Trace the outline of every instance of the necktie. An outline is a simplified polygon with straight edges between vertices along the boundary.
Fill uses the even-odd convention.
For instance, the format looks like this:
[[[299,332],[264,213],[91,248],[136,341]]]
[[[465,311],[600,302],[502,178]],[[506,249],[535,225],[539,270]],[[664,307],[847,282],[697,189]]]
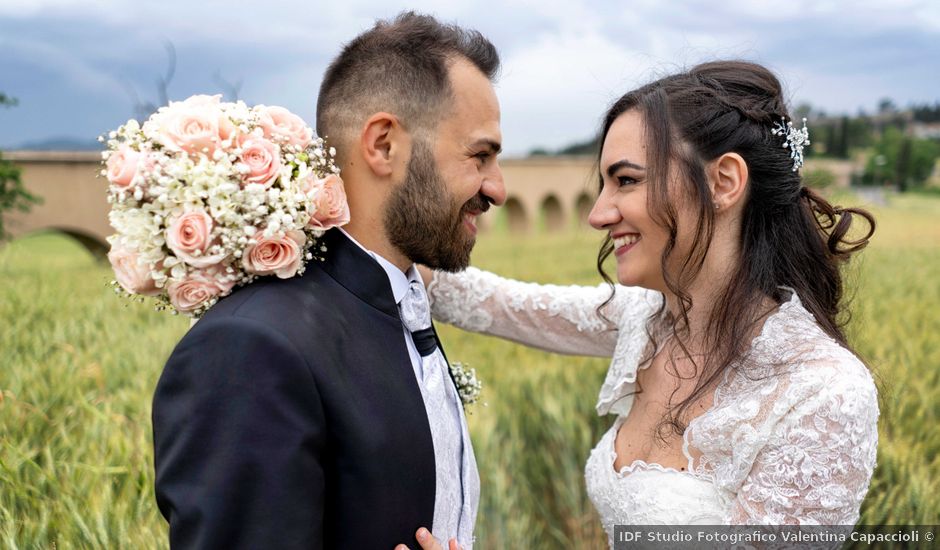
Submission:
[[[416,347],[422,358],[431,355],[437,347],[437,341],[431,323],[430,308],[426,293],[422,285],[416,281],[412,281],[406,294],[402,300],[400,310],[403,323],[411,333]]]

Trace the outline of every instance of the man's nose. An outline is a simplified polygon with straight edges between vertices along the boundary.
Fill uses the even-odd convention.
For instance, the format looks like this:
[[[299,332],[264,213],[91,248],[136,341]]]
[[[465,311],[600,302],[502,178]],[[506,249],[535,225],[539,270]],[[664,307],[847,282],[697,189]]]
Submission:
[[[492,170],[484,176],[481,192],[485,196],[495,205],[499,206],[504,205],[507,195],[504,183],[503,175],[498,163],[494,163]]]

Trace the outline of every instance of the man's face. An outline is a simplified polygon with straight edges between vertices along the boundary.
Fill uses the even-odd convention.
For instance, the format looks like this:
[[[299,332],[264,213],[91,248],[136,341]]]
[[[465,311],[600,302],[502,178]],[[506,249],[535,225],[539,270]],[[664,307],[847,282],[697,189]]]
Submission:
[[[394,191],[387,205],[384,223],[390,241],[411,260],[438,269],[456,272],[467,267],[477,232],[476,218],[488,209],[490,204],[502,205],[506,197],[502,176],[496,157],[500,149],[499,107],[491,82],[469,62],[460,59],[449,68],[454,97],[451,108],[438,124],[432,143],[415,134],[405,180]]]

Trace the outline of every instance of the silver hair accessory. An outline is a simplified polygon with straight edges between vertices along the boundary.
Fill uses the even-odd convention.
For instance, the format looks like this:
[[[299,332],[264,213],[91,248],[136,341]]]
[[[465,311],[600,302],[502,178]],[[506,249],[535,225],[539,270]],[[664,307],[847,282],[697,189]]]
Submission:
[[[803,118],[803,128],[799,129],[794,128],[791,121],[781,118],[781,121],[775,122],[771,134],[785,136],[785,140],[782,146],[790,149],[790,156],[794,163],[792,170],[796,171],[804,165],[804,159],[803,150],[805,145],[810,145],[809,134],[806,124],[806,118]]]

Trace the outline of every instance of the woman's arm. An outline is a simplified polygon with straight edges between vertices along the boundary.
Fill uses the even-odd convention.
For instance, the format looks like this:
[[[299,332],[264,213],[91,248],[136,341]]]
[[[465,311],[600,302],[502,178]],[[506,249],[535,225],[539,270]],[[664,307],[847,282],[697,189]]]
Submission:
[[[836,378],[821,388],[818,394],[794,406],[775,427],[768,443],[758,454],[736,498],[730,520],[734,524],[790,524],[853,525],[858,521],[860,505],[867,492],[875,464],[878,435],[877,430],[878,408],[875,386],[866,373],[845,378]]]
[[[611,356],[616,345],[619,324],[625,314],[648,315],[657,304],[651,292],[638,288],[617,287],[613,298],[611,287],[604,284],[594,287],[546,285],[516,281],[474,268],[458,273],[434,272],[428,288],[434,319],[468,330],[501,337],[544,350],[572,355]],[[607,301],[606,307],[597,311]]]

